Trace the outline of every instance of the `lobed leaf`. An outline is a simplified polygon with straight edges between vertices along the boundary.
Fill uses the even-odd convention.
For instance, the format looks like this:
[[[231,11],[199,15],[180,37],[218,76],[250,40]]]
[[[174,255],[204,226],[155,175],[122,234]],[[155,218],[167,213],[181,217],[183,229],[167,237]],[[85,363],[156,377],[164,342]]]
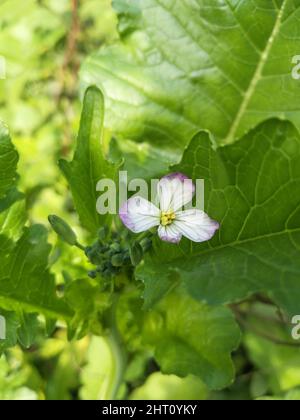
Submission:
[[[103,129],[104,107],[104,99],[100,90],[95,87],[89,87],[85,94],[81,119],[77,145],[73,161],[69,163],[64,160],[60,160],[60,167],[66,178],[70,186],[75,206],[79,216],[82,226],[86,228],[90,233],[95,234],[100,227],[107,223],[110,217],[107,215],[102,216],[98,214],[96,207],[97,197],[96,188],[98,181],[104,178],[115,179],[116,175],[116,167],[105,159],[103,147]]]

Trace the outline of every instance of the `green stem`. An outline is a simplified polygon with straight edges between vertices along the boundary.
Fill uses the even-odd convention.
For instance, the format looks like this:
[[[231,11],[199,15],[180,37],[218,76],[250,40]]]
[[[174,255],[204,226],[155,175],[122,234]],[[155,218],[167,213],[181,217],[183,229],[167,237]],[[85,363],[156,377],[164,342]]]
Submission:
[[[75,246],[80,249],[80,250],[85,251],[86,248],[77,241],[76,240]]]
[[[107,326],[109,329],[109,333],[107,337],[107,342],[110,348],[113,360],[113,366],[112,379],[110,382],[107,393],[108,399],[114,400],[117,398],[118,392],[123,381],[124,374],[126,366],[126,353],[122,339],[122,338],[118,329],[116,317],[116,310],[119,296],[115,295],[114,300],[107,317]]]
[[[148,237],[151,238],[153,235],[154,234],[150,231],[146,231],[144,232],[143,232],[139,235],[137,236],[136,241],[136,242],[140,242],[144,239]]]
[[[236,309],[234,310],[237,321],[247,330],[253,332],[254,334],[263,338],[266,340],[270,341],[275,344],[283,346],[290,347],[298,348],[300,347],[300,343],[296,342],[292,342],[280,339],[262,331],[251,325],[244,317],[244,315],[238,310]]]

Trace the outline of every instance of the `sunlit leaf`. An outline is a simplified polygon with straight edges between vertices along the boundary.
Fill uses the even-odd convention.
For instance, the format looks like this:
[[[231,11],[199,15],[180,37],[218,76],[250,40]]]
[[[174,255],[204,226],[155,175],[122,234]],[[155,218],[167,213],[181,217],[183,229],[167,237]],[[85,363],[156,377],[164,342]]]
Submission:
[[[102,88],[107,98],[106,126],[119,136],[140,141],[148,140],[153,143],[182,148],[199,129],[210,129],[218,144],[231,143],[264,120],[276,116],[291,120],[300,128],[300,113],[298,103],[300,83],[292,78],[292,57],[299,53],[300,32],[299,28],[300,4],[293,0],[259,1],[210,0],[173,1],[169,0],[115,0],[113,4],[118,14],[120,41],[115,45],[101,49],[86,60],[82,70],[83,88],[92,83]]]

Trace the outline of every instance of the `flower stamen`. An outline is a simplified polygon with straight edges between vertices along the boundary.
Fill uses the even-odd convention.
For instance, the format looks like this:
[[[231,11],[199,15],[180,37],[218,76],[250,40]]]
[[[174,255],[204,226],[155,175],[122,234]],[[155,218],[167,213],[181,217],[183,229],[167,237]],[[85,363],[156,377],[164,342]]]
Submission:
[[[173,223],[173,222],[176,218],[175,212],[171,210],[166,212],[161,212],[161,216],[160,221],[162,226],[167,226]]]

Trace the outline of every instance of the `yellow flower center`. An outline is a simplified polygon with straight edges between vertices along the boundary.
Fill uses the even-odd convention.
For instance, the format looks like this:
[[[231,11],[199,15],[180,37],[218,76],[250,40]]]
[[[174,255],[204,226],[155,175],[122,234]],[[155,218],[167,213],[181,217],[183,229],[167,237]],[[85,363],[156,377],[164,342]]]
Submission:
[[[164,212],[161,213],[161,219],[160,217],[161,224],[162,226],[166,226],[172,224],[172,223],[175,219],[176,218],[175,214],[176,213],[171,210],[170,211]]]

